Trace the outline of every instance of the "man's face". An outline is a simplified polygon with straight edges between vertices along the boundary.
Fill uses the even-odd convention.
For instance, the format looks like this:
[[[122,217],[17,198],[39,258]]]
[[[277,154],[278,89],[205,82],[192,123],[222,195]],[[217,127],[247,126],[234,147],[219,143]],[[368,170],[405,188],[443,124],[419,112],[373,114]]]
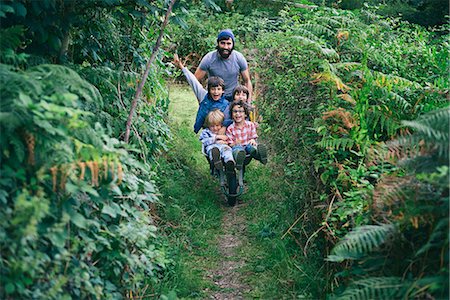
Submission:
[[[225,59],[226,59],[230,56],[233,49],[233,40],[230,38],[226,39],[224,39],[219,41],[218,43],[217,50],[218,50],[221,57]]]

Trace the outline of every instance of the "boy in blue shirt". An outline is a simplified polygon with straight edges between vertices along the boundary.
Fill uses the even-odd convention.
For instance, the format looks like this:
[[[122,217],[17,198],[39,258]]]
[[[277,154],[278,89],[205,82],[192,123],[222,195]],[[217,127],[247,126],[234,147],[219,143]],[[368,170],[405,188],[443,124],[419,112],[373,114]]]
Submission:
[[[232,122],[229,111],[229,102],[225,99],[224,94],[225,86],[222,78],[214,76],[207,79],[207,90],[205,90],[198,80],[195,77],[181,62],[177,54],[174,54],[174,64],[181,69],[191,87],[199,102],[199,107],[194,126],[194,132],[198,133],[203,126],[207,115],[211,110],[218,109],[224,113],[224,119],[223,126],[229,126]],[[223,134],[225,131],[223,128],[222,130]]]

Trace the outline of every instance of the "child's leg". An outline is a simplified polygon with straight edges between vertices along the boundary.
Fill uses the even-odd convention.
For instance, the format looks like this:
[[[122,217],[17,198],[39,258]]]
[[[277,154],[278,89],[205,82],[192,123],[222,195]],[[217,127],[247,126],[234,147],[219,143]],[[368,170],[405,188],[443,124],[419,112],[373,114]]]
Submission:
[[[221,153],[221,157],[223,158],[224,162],[233,161],[234,164],[234,160],[231,148],[227,145],[221,145],[220,149]]]
[[[220,151],[218,147],[212,147],[209,152],[209,156],[214,165],[216,169],[221,169],[222,167],[222,163],[221,158]]]
[[[232,152],[231,148],[227,145],[221,145],[220,149],[221,151],[221,155],[225,163],[225,168],[227,172],[233,172],[235,167],[235,163]]]
[[[243,147],[239,145],[240,146],[234,146],[232,149],[233,156],[235,160],[236,165],[236,169],[240,170],[243,166],[246,154],[244,149]]]
[[[267,162],[267,150],[264,144],[259,144],[255,147],[251,145],[247,145],[245,149],[248,154],[250,154],[251,157],[254,158],[264,164],[268,163]]]

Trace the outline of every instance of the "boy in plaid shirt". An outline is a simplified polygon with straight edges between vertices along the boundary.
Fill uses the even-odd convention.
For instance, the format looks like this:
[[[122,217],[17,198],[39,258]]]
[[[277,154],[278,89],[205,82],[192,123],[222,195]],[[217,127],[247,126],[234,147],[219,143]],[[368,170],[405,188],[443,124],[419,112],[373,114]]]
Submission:
[[[236,165],[236,169],[242,169],[244,159],[246,154],[250,154],[251,157],[254,158],[264,164],[267,164],[267,150],[264,144],[257,143],[258,136],[256,132],[256,127],[255,123],[245,119],[248,115],[248,109],[246,103],[240,101],[231,103],[230,111],[231,117],[234,121],[227,129],[226,134],[228,138],[228,143],[232,148],[234,158],[235,156]]]

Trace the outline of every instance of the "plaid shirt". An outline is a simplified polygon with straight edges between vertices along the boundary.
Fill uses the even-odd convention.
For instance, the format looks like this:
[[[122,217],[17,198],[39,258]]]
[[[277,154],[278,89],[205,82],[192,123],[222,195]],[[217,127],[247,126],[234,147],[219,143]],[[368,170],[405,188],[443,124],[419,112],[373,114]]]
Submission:
[[[235,127],[235,123],[232,123],[227,129],[226,134],[228,138],[228,144],[240,145],[244,146],[248,145],[251,139],[255,139],[256,140],[258,136],[256,132],[256,127],[254,122],[249,121],[245,120],[244,127],[240,128]]]

